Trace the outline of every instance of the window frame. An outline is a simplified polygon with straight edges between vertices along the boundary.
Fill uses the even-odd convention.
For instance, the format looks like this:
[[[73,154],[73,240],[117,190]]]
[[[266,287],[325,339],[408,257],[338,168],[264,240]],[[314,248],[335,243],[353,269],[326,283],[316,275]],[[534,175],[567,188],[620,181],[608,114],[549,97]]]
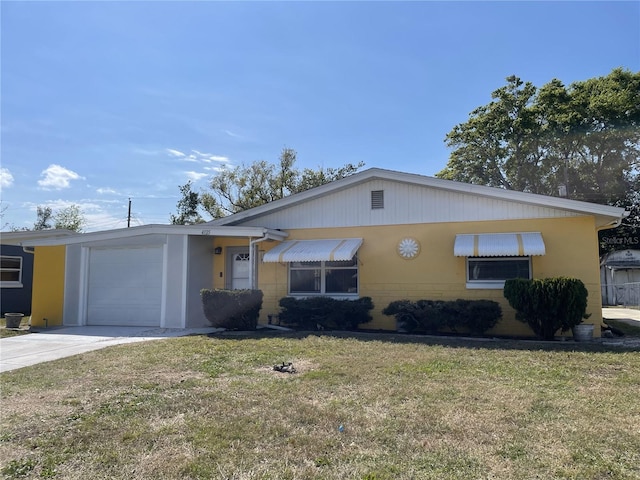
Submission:
[[[514,256],[492,257],[465,257],[465,266],[466,288],[469,289],[503,289],[506,279],[497,279],[483,280],[470,278],[470,262],[476,261],[491,262],[509,262],[526,260],[528,263],[528,279],[532,279],[532,261],[531,256]]]
[[[358,258],[356,254],[351,260],[352,264],[343,266],[332,265],[334,261],[295,262],[290,262],[288,265],[287,279],[288,283],[287,288],[288,296],[299,298],[314,297],[329,297],[339,299],[355,299],[359,298],[360,277],[359,273]],[[326,289],[327,279],[327,275],[330,270],[355,270],[357,287],[355,292],[331,292],[327,293]],[[291,287],[292,286],[291,275],[292,271],[312,271],[314,270],[320,270],[320,288],[318,292],[292,292]],[[296,264],[301,264],[304,266],[293,266]]]
[[[14,255],[0,255],[0,274],[6,272],[18,272],[18,280],[10,280],[6,281],[0,280],[0,288],[22,288],[23,286],[22,280],[23,276],[23,268],[24,264],[23,257]],[[16,259],[20,262],[18,268],[2,267],[2,261],[6,259]]]

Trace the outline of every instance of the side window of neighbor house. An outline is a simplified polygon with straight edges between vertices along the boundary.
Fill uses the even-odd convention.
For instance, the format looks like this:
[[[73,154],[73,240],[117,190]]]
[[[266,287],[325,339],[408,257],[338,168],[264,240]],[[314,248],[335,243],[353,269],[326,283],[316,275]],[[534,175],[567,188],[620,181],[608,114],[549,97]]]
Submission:
[[[358,292],[358,268],[357,257],[354,256],[350,261],[296,262],[292,262],[289,266],[289,293],[293,295],[318,295],[341,296],[355,296]]]
[[[22,258],[13,256],[0,256],[0,287],[22,287]]]
[[[470,288],[503,288],[505,279],[522,278],[528,279],[531,278],[531,264],[530,257],[498,257],[494,258],[484,257],[467,257],[467,286]]]

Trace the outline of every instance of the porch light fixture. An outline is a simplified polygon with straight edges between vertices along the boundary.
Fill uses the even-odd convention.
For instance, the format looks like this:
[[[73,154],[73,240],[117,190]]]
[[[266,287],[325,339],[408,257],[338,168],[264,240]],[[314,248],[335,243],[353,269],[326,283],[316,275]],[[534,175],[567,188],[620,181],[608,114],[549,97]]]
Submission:
[[[215,247],[214,252],[214,254],[219,255],[222,253],[222,247],[218,246],[219,247]]]

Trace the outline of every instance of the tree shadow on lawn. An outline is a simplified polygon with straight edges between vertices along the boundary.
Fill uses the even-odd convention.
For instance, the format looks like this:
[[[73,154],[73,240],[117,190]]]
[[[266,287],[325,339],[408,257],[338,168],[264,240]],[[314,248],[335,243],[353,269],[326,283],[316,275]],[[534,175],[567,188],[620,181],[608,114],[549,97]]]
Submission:
[[[226,339],[251,339],[278,338],[301,339],[320,336],[336,338],[354,339],[360,341],[376,341],[403,344],[417,344],[441,346],[456,348],[465,348],[499,350],[559,351],[624,353],[631,351],[640,351],[640,341],[633,344],[616,339],[602,343],[600,339],[595,339],[591,342],[577,342],[570,340],[542,341],[542,340],[507,337],[478,337],[447,335],[427,335],[392,332],[344,331],[286,331],[262,329],[254,331],[226,331],[209,334],[209,338]]]

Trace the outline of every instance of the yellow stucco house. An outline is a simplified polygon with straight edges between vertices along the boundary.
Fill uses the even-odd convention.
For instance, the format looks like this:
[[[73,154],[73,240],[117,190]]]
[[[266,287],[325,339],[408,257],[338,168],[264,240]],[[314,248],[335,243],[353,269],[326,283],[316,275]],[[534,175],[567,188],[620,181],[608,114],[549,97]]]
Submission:
[[[206,325],[198,293],[203,288],[259,288],[265,293],[260,322],[266,323],[268,315],[278,313],[280,297],[326,295],[349,300],[369,295],[374,301],[373,320],[366,328],[396,330],[395,319],[380,313],[391,301],[403,299],[488,299],[500,302],[505,316],[490,334],[527,336],[534,334],[518,320],[501,293],[505,279],[514,277],[537,278],[564,276],[580,278],[589,290],[588,322],[599,325],[602,320],[597,231],[617,226],[626,213],[621,208],[467,184],[394,171],[372,168],[335,182],[234,215],[196,226],[156,225],[22,241],[18,233],[2,242],[35,247],[33,312],[32,323],[75,325],[141,325],[180,328]]]

